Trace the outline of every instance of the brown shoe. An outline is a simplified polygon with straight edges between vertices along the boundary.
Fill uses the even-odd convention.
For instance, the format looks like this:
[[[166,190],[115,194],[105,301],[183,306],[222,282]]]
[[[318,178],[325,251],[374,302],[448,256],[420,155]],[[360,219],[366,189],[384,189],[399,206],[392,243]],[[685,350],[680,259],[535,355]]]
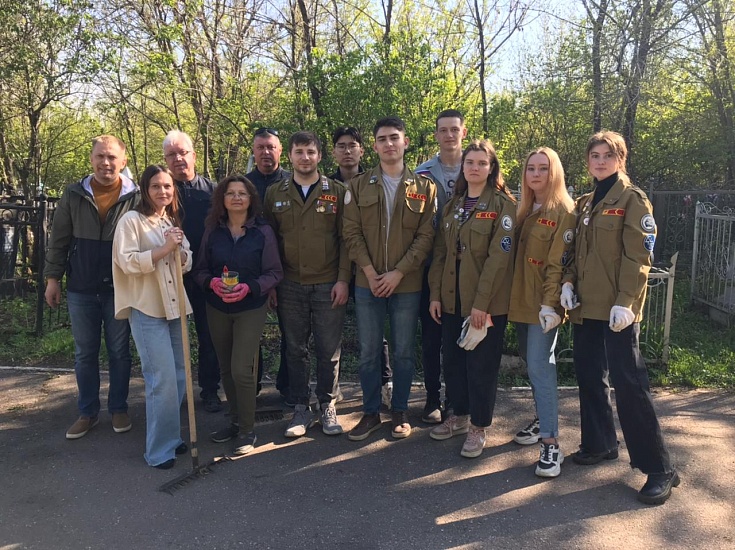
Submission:
[[[348,439],[355,441],[361,441],[365,439],[373,432],[380,428],[382,424],[379,414],[364,414],[359,422],[348,434]]]
[[[80,438],[87,434],[89,430],[98,424],[98,416],[90,417],[80,416],[70,428],[66,431],[66,438],[71,440]]]
[[[116,433],[121,433],[128,432],[132,428],[132,424],[129,415],[126,413],[112,413],[112,420],[113,428]]]
[[[398,439],[405,438],[410,435],[412,430],[411,426],[408,422],[408,415],[407,411],[392,411],[392,436]]]

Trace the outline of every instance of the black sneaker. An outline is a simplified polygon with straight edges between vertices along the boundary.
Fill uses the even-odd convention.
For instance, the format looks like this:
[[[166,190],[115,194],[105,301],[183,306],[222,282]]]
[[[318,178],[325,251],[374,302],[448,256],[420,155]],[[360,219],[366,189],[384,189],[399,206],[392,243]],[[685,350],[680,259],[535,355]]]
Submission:
[[[217,394],[211,394],[201,398],[204,403],[204,407],[205,411],[213,413],[218,412],[222,410],[222,404],[221,400]]]
[[[178,455],[182,455],[188,452],[188,447],[186,443],[181,443],[175,450],[175,454]]]
[[[561,465],[564,461],[564,456],[558,444],[541,442],[539,460],[535,470],[535,474],[540,477],[556,477],[560,475],[561,471]]]
[[[540,431],[539,419],[536,416],[533,421],[527,426],[516,433],[513,439],[517,443],[521,445],[531,445],[537,443],[540,439],[539,435]]]
[[[246,434],[239,434],[234,438],[233,445],[233,454],[237,456],[242,456],[248,454],[253,450],[257,441],[256,432],[252,431]]]
[[[219,443],[223,443],[229,441],[239,434],[239,425],[234,423],[230,423],[227,427],[217,431],[210,434],[210,438],[212,442]]]
[[[572,455],[572,458],[575,463],[582,465],[594,465],[604,460],[616,460],[619,454],[617,448],[600,453],[592,453],[580,447],[580,449]]]

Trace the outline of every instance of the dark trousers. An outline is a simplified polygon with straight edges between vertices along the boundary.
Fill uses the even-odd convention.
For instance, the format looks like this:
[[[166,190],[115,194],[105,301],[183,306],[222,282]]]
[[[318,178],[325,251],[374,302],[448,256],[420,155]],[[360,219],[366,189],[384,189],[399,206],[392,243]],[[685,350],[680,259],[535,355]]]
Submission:
[[[422,363],[424,375],[424,383],[427,394],[427,403],[438,405],[440,401],[441,377],[442,325],[437,324],[431,317],[429,310],[429,302],[430,292],[428,282],[428,266],[424,271],[420,307],[420,318],[422,333]],[[445,392],[447,396],[447,401],[451,401],[448,396],[449,392]]]
[[[614,387],[618,415],[631,460],[631,466],[647,474],[667,473],[672,471],[669,455],[652,402],[646,366],[639,349],[640,323],[635,323],[618,333],[611,330],[608,321],[584,319],[582,324],[574,324],[574,365],[579,387],[581,423],[581,447],[592,453],[601,453],[618,447],[610,397],[610,381]]]
[[[508,320],[506,315],[492,317],[493,327],[488,328],[487,335],[474,350],[468,351],[457,346],[457,340],[460,335],[464,319],[461,315],[442,312],[442,341],[444,357],[444,373],[447,391],[451,396],[454,414],[461,416],[469,414],[472,424],[478,427],[491,426],[496,399],[498,376],[501,361],[505,329]]]
[[[206,311],[206,302],[204,291],[188,275],[184,277],[184,285],[192,308],[198,340],[198,384],[201,391],[199,395],[203,398],[218,392],[220,380],[220,372],[216,354],[211,338]]]

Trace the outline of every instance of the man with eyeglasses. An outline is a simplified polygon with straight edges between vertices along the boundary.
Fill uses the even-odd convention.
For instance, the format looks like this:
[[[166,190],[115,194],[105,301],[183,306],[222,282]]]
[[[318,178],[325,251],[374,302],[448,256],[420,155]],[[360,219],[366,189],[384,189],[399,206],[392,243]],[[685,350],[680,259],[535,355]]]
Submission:
[[[338,421],[334,404],[337,398],[342,333],[351,274],[351,265],[342,237],[342,224],[345,190],[343,185],[320,174],[317,166],[321,159],[321,141],[314,132],[300,131],[290,136],[288,155],[293,167],[293,176],[268,188],[264,205],[264,213],[276,230],[285,276],[277,288],[278,309],[286,342],[291,400],[295,405],[294,414],[285,432],[285,437],[302,437],[315,421],[310,406],[310,374],[309,339],[313,333],[316,355],[316,393],[323,433],[336,436],[344,431]]]
[[[262,127],[255,130],[253,144],[253,152],[255,168],[244,176],[254,184],[258,192],[262,204],[264,204],[267,189],[276,182],[289,179],[292,174],[280,167],[280,160],[282,153],[282,145],[279,138],[279,131],[273,128]],[[280,363],[276,381],[276,386],[287,405],[291,406],[295,405],[289,399],[289,384],[286,347],[286,340],[282,335],[280,347]],[[258,385],[258,391],[260,391],[263,371],[263,361],[262,348],[259,352]],[[279,328],[283,336],[283,328],[279,315]]]
[[[452,109],[441,111],[436,119],[436,130],[434,134],[439,146],[439,153],[416,168],[416,173],[427,177],[433,181],[437,189],[437,219],[441,219],[441,214],[445,205],[452,195],[455,183],[461,173],[462,143],[468,134],[464,122],[464,117],[460,111]],[[443,411],[440,398],[441,382],[441,341],[442,337],[441,326],[432,319],[429,313],[429,294],[428,275],[431,259],[430,257],[424,270],[420,311],[420,316],[422,331],[422,362],[424,370],[424,381],[427,397],[422,416],[422,421],[432,424],[442,423],[442,412],[446,413],[451,406],[451,396],[445,396]]]
[[[190,136],[182,131],[172,130],[165,136],[163,143],[163,152],[166,163],[173,176],[179,192],[183,218],[183,230],[190,244],[193,257],[197,257],[204,231],[204,223],[216,184],[204,176],[197,174],[195,169],[196,155]],[[193,311],[196,331],[198,338],[198,382],[200,389],[200,396],[207,412],[218,412],[223,409],[218,393],[220,380],[219,366],[211,338],[206,315],[206,299],[203,291],[187,273],[184,277],[184,283]]]

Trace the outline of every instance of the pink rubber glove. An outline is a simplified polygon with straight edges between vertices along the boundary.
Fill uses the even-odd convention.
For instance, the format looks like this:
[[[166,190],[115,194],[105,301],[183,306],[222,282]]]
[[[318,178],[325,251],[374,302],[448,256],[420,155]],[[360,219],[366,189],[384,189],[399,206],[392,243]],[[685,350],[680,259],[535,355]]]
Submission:
[[[245,298],[250,291],[250,287],[245,283],[238,283],[230,292],[229,294],[226,294],[224,298],[222,298],[224,302],[229,303],[237,302]]]
[[[222,279],[218,277],[213,277],[210,282],[210,287],[213,292],[221,299],[225,302],[225,298],[229,293],[228,287],[223,283]]]

